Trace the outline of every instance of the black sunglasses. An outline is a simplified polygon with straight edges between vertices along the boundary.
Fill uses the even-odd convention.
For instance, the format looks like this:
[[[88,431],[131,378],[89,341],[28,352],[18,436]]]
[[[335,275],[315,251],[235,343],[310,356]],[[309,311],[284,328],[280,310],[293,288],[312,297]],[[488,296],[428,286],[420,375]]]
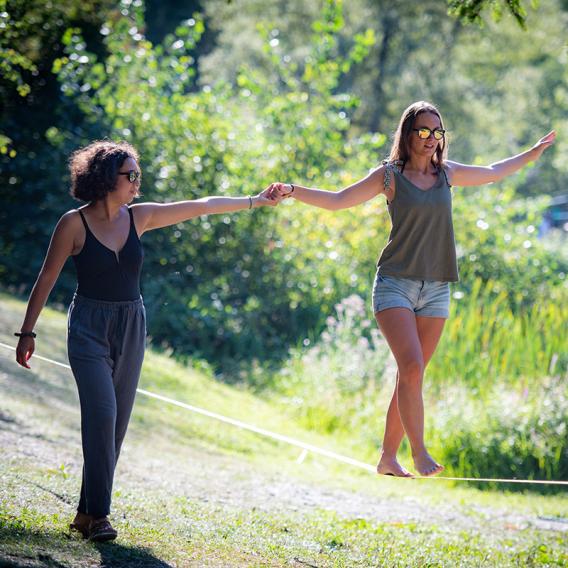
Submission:
[[[437,140],[443,139],[446,131],[440,128],[436,128],[432,130],[426,127],[416,128],[412,130],[417,132],[420,139],[428,139],[432,135]]]
[[[128,181],[131,183],[137,182],[136,181],[141,178],[141,172],[139,171],[134,170],[130,170],[127,172],[118,172],[118,175],[121,175],[128,176]]]

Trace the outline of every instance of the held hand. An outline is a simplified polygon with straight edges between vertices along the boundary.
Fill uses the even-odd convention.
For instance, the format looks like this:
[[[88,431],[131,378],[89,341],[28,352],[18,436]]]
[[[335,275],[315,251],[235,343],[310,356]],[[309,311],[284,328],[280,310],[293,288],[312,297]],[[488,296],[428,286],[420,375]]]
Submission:
[[[16,350],[16,359],[19,364],[24,367],[30,369],[28,362],[32,355],[35,349],[35,342],[34,338],[30,337],[21,337],[18,343]]]
[[[286,198],[291,196],[292,191],[292,187],[288,184],[281,183],[280,181],[276,183],[272,183],[269,187],[271,196],[279,201]]]
[[[274,207],[281,201],[271,194],[271,186],[266,187],[261,193],[254,197],[253,199],[257,206],[270,206]]]
[[[553,144],[556,136],[556,131],[552,131],[542,138],[533,146],[532,151],[534,155],[534,159],[538,159],[543,154],[544,150]]]

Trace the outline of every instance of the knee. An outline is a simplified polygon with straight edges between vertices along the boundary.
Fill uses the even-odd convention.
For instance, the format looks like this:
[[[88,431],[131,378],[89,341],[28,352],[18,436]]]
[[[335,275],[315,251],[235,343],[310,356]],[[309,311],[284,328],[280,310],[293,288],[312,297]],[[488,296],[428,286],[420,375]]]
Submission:
[[[412,358],[399,365],[399,379],[401,383],[408,384],[418,384],[422,382],[424,371],[424,363],[422,359],[416,358]]]
[[[83,410],[83,423],[91,429],[103,433],[114,434],[117,417],[116,405],[111,403],[101,402],[88,404]]]

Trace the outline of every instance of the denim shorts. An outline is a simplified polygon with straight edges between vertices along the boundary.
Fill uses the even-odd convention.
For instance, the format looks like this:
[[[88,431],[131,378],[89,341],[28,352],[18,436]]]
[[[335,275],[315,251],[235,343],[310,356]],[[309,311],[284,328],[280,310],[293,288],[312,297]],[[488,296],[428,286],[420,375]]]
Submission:
[[[377,272],[373,287],[372,301],[374,314],[393,307],[406,308],[414,312],[416,316],[429,317],[448,318],[449,314],[450,291],[448,282],[420,280],[401,278],[381,274]]]

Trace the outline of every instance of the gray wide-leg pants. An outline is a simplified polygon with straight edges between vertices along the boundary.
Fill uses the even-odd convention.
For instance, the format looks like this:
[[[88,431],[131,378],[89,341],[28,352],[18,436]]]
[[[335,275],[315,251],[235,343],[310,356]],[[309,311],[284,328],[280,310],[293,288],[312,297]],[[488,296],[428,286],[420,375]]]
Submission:
[[[69,309],[68,322],[68,352],[70,364],[78,387],[81,411],[81,429],[84,464],[82,484],[78,511],[99,518],[109,515],[114,472],[123,440],[125,436],[134,401],[144,355],[146,331],[145,312],[142,300],[111,302],[94,300],[75,295]]]

